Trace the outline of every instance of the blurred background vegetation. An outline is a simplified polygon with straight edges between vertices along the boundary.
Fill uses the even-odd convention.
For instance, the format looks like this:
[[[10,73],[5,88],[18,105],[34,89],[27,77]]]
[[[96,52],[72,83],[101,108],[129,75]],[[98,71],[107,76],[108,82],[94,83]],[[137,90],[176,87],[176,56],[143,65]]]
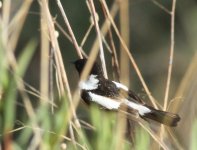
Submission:
[[[110,114],[108,115],[93,108],[90,110],[81,102],[77,109],[77,115],[79,119],[87,121],[89,124],[82,125],[82,130],[73,125],[69,121],[68,111],[70,107],[67,94],[59,95],[59,91],[56,84],[56,73],[52,73],[55,110],[51,114],[51,106],[53,102],[42,103],[42,67],[40,67],[43,59],[42,55],[43,43],[42,34],[51,42],[49,31],[42,27],[41,13],[44,6],[45,0],[5,0],[1,2],[1,12],[0,19],[1,27],[0,32],[1,36],[0,41],[0,143],[3,149],[8,149],[12,147],[14,149],[43,149],[64,149],[64,145],[69,149],[117,149],[115,131],[117,118]],[[109,1],[107,1],[108,9],[116,4],[118,9],[115,15],[114,19],[119,31],[123,30],[124,20],[127,28],[126,43],[139,68],[144,79],[151,93],[161,106],[163,107],[168,70],[171,39],[170,41],[171,31],[171,15],[166,12],[163,7],[171,11],[172,4],[172,0],[132,0],[125,2],[118,0]],[[164,137],[164,143],[173,149],[196,149],[197,121],[197,55],[197,2],[194,0],[187,1],[183,0],[177,0],[176,4],[175,19],[175,43],[172,76],[170,85],[168,110],[179,113],[182,119],[177,128],[172,129],[173,137],[173,142],[169,141]],[[59,34],[58,40],[72,96],[78,84],[78,75],[74,67],[69,62],[80,58],[77,54],[76,49],[73,45],[57,26],[61,26],[68,35],[68,30],[56,1],[48,0],[48,7],[54,22],[56,22],[55,27]],[[91,23],[91,16],[85,0],[65,0],[61,2],[77,41],[80,45]],[[148,102],[151,104],[147,95],[132,65],[129,65],[129,71],[120,73],[129,80],[123,81],[126,84]],[[156,149],[160,146],[151,144],[152,139],[150,135],[142,129],[137,129],[135,138],[137,142],[133,145],[134,149],[146,149],[147,147]],[[97,36],[94,26],[83,47],[86,54],[89,54]],[[108,51],[106,46],[104,46],[105,59],[109,78],[114,79],[111,62],[111,55]],[[105,17],[101,5],[99,1],[94,1],[97,13],[99,17],[99,25],[100,29],[105,21]],[[119,60],[125,62],[119,58],[121,54],[120,41],[112,28],[112,33]],[[128,13],[125,17],[121,16],[120,9],[121,3],[126,3],[128,9]],[[125,142],[121,149],[130,149],[130,143]],[[90,111],[98,117],[95,120],[95,115],[89,115]],[[109,37],[105,38],[109,43]],[[50,43],[49,48],[54,45]],[[74,137],[72,137],[72,130]]]

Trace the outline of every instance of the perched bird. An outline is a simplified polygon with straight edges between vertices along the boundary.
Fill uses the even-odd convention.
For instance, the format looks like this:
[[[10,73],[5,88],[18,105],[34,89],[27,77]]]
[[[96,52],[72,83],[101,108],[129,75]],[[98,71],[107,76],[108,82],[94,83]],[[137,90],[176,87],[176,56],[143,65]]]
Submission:
[[[172,113],[160,110],[158,110],[148,105],[132,91],[130,90],[124,85],[120,83],[106,79],[103,74],[103,70],[99,64],[95,62],[86,81],[82,81],[78,84],[82,92],[81,96],[85,103],[89,104],[94,102],[106,109],[108,110],[112,110],[117,111],[122,108],[121,107],[121,106],[125,106],[127,108],[128,112],[134,112],[138,114],[141,118],[146,119],[150,119],[158,122],[165,125],[170,126],[176,126],[180,119],[179,115],[177,114]],[[74,64],[80,76],[84,68],[87,61],[87,59],[79,59],[74,62]]]

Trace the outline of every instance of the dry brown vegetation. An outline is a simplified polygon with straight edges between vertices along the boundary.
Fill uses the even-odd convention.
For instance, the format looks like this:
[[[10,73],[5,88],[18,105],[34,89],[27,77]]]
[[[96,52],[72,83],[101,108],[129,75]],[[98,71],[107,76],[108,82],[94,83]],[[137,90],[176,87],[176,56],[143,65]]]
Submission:
[[[73,18],[68,18],[69,10],[65,9],[60,0],[52,2],[45,0],[39,0],[35,2],[28,0],[20,1],[14,4],[12,0],[4,0],[1,7],[0,24],[0,32],[1,34],[0,45],[0,143],[3,149],[95,149],[140,149],[196,149],[197,122],[196,116],[197,105],[196,101],[197,95],[197,58],[195,40],[195,27],[193,24],[185,29],[193,50],[192,55],[188,55],[186,59],[188,64],[182,71],[182,78],[178,78],[178,83],[173,75],[184,66],[185,60],[184,54],[178,57],[181,52],[176,48],[176,38],[179,39],[176,30],[176,8],[177,4],[176,0],[173,0],[167,3],[160,1],[154,0],[147,2],[167,15],[169,20],[169,28],[168,45],[161,45],[159,50],[153,54],[148,52],[143,53],[143,61],[144,65],[138,64],[136,60],[135,50],[131,48],[131,27],[130,23],[131,17],[130,7],[134,2],[134,7],[138,7],[135,2],[115,0],[107,4],[105,0],[95,1],[91,0],[83,1],[89,14],[90,20],[87,30],[79,42],[77,35],[73,30],[74,26],[71,22]],[[181,117],[181,121],[177,128],[170,128],[153,123],[149,125],[146,121],[135,117],[131,115],[132,120],[137,123],[134,136],[134,143],[130,143],[124,139],[124,131],[126,127],[126,120],[121,112],[116,115],[115,113],[109,114],[97,108],[92,107],[88,110],[82,105],[79,106],[80,99],[79,90],[76,85],[72,86],[72,82],[78,84],[74,80],[75,74],[71,80],[73,71],[65,63],[70,55],[74,55],[78,58],[89,57],[88,62],[79,80],[85,80],[92,65],[96,59],[101,62],[106,78],[114,78],[129,86],[132,82],[131,77],[130,70],[132,70],[138,85],[144,89],[144,94],[148,103],[152,105],[156,108],[178,113]],[[40,39],[31,39],[22,44],[24,48],[19,49],[25,26],[25,22],[30,14],[40,17],[39,33]],[[157,87],[153,81],[153,86],[149,86],[149,78],[144,78],[142,68],[147,65],[144,59],[148,57],[154,61],[147,72],[154,72],[164,71],[157,68],[165,67],[163,76],[164,83],[159,83],[160,78],[154,76]],[[33,74],[26,74],[32,58],[35,57],[36,49],[40,54],[36,61],[40,60],[40,67],[33,68]],[[37,74],[39,77],[39,88],[33,86],[26,81],[24,76],[32,77]],[[61,49],[59,43],[59,33],[73,48],[73,50],[65,49]],[[58,18],[64,21],[61,25],[51,11],[50,2],[55,5],[59,14]],[[34,14],[29,9],[36,2],[39,7],[40,11]],[[95,37],[91,44],[85,45],[90,38]],[[154,93],[165,93],[161,96],[154,96]],[[156,97],[160,97],[163,101],[159,101]],[[160,60],[161,54],[165,56]],[[86,115],[85,119],[80,117]],[[94,31],[94,36],[90,33]],[[90,50],[87,52],[86,47]],[[113,70],[111,74],[109,70]]]

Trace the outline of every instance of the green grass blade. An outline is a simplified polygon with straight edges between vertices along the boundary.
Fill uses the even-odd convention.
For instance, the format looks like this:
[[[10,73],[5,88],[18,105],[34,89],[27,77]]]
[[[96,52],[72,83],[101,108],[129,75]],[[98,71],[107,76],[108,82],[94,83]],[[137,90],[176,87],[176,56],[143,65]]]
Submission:
[[[24,74],[27,68],[34,53],[36,49],[37,43],[35,40],[31,40],[25,47],[23,51],[21,53],[18,59],[18,66],[16,74],[17,72],[17,76],[18,75],[22,77]]]
[[[197,121],[196,119],[193,125],[191,135],[191,139],[190,150],[197,150]]]

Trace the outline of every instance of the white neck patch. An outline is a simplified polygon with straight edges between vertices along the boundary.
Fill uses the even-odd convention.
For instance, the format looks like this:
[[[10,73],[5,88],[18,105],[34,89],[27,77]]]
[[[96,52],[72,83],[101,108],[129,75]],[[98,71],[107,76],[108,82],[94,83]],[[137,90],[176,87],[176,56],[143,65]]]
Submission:
[[[98,88],[98,85],[99,81],[96,77],[98,76],[96,75],[90,75],[88,79],[85,81],[80,81],[79,84],[79,88],[83,90],[93,90]]]

